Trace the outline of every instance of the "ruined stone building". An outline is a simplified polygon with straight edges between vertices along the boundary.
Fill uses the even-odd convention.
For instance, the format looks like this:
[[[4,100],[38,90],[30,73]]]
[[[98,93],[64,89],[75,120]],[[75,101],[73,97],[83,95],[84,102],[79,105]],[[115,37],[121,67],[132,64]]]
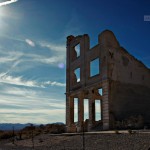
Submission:
[[[121,47],[114,34],[108,30],[104,30],[98,37],[98,44],[91,48],[90,47],[90,40],[88,34],[80,35],[75,37],[71,35],[67,37],[67,53],[66,84],[66,120],[67,132],[78,132],[82,131],[83,127],[88,131],[90,131],[97,125],[101,126],[102,131],[103,130],[111,129],[115,128],[115,123],[119,120],[123,120],[133,115],[142,115],[145,124],[150,124],[150,70],[142,62],[138,60],[133,56],[128,53],[123,47]],[[95,100],[101,100],[101,121],[95,121]],[[74,100],[76,97],[78,100],[78,122],[74,122]],[[84,99],[88,99],[88,105],[89,109],[88,116],[88,120],[84,121]],[[95,75],[90,71],[95,68]],[[92,65],[96,62],[98,62],[98,66]],[[81,49],[77,49],[78,46]]]

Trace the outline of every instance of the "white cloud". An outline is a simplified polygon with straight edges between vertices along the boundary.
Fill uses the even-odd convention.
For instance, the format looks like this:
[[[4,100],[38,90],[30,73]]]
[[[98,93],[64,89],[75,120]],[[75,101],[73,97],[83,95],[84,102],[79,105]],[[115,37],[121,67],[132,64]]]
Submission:
[[[6,52],[4,53],[0,51],[0,56],[1,54],[0,59],[0,63],[6,63],[4,64],[12,63],[10,64],[18,62],[19,59],[23,54],[19,52],[20,53],[16,52]]]
[[[41,87],[34,81],[29,81],[31,80],[26,81],[21,78],[23,77],[13,77],[3,73],[1,74],[0,75],[0,81],[1,83],[5,83],[10,84],[23,86],[32,87]]]
[[[65,57],[65,52],[61,53],[60,52],[56,52],[54,51],[51,56],[44,55],[44,52],[43,55],[39,54],[41,55],[33,53],[31,54],[23,52],[15,51],[8,51],[4,52],[0,50],[0,54],[2,54],[2,56],[0,58],[0,63],[6,63],[6,64],[10,63],[11,66],[13,64],[11,63],[20,62],[18,63],[30,62],[34,62],[36,63],[31,63],[29,67],[28,65],[27,68],[36,67],[34,66],[39,65],[35,62],[44,63],[42,64],[47,64],[55,66],[59,66],[58,65],[63,63],[64,65],[65,63],[66,58],[65,60],[66,55]],[[25,66],[22,68],[20,68],[21,70],[27,67]]]
[[[47,56],[42,55],[44,56],[36,54],[28,54],[24,53],[23,55],[25,58],[22,57],[21,60],[23,62],[29,61],[32,62],[36,62],[34,63],[33,63],[29,66],[27,67],[31,67],[31,65],[35,65],[34,66],[38,63],[37,62],[45,64],[47,64],[55,66],[59,64],[60,63],[64,63],[65,65],[65,59],[63,55],[53,54],[54,55],[49,57]]]
[[[50,97],[46,99],[44,98],[39,98],[39,97],[38,93],[37,95],[33,95],[33,97],[31,98],[29,98],[24,95],[20,95],[17,97],[16,97],[13,95],[8,95],[0,96],[1,100],[0,101],[0,110],[4,109],[6,113],[7,112],[11,111],[15,112],[15,107],[19,108],[20,106],[21,112],[22,113],[26,113],[30,112],[32,113],[36,112],[43,113],[47,113],[48,115],[48,111],[51,110],[65,109],[65,99],[62,99],[63,102],[58,101],[58,100],[54,103],[51,99]],[[9,108],[5,107],[1,107],[4,106],[11,106],[11,110],[6,110]],[[31,93],[30,93],[31,95],[33,94]]]
[[[0,57],[0,63],[7,63],[5,62],[9,63],[7,62],[12,62],[16,60],[16,58],[12,58],[12,57],[7,56],[5,57]]]
[[[11,0],[3,2],[0,3],[0,7],[3,6],[13,3],[17,2],[19,0]]]
[[[58,64],[62,63],[65,64],[66,58],[66,46],[64,45],[57,44],[45,42],[39,42],[39,44],[41,47],[45,47],[49,49],[52,53],[53,56],[47,59],[40,59],[41,62],[48,64],[54,64],[58,66]]]
[[[42,82],[38,82],[31,80],[23,80],[23,79],[20,75],[19,77],[15,77],[11,76],[6,74],[8,73],[1,73],[0,76],[0,83],[4,83],[9,84],[21,86],[32,87],[37,87],[44,88],[48,86],[57,86],[64,87],[65,85],[66,84],[54,81],[49,81],[41,83]]]
[[[43,57],[42,59],[42,57],[38,59],[35,58],[33,59],[39,62],[47,64],[52,64],[50,65],[55,64],[57,64],[63,62],[64,62],[64,60],[63,56],[54,56],[47,58],[48,57]]]
[[[29,89],[25,87],[14,87],[7,85],[0,90],[0,110],[1,118],[0,122],[16,122],[23,123],[28,122],[43,123],[47,123],[50,121],[54,122],[57,121],[64,121],[65,115],[65,97],[60,97],[58,93],[54,100],[51,96],[53,95],[48,96],[46,95],[41,91],[37,91],[37,89]]]
[[[17,111],[16,109],[0,109],[0,113],[2,114],[1,117],[0,123],[30,123],[28,122],[33,123],[37,123],[41,124],[46,123],[44,124],[55,122],[66,122],[64,121],[65,119],[65,108],[63,109],[59,109],[53,110],[49,109],[45,110],[44,108],[42,109],[33,109],[35,110],[29,109],[25,109],[21,111]]]
[[[66,48],[65,45],[59,45],[51,43],[45,42],[39,42],[40,46],[42,47],[46,47],[53,51],[60,52],[66,53],[65,52]]]
[[[32,52],[31,50],[29,51],[33,53],[31,54],[22,51],[22,52],[18,50],[19,51],[12,51],[8,50],[5,52],[1,50],[0,49],[0,53],[4,53],[5,55],[0,61],[0,62],[7,63],[13,61],[17,60],[16,59],[23,63],[24,62],[30,61],[31,62],[38,62],[46,64],[51,64],[49,65],[57,66],[57,68],[59,64],[65,64],[66,60],[66,46],[62,44],[58,44],[49,42],[44,42],[46,41],[40,42],[38,41],[34,42],[29,38],[27,38],[24,40],[21,39],[16,37],[11,37],[4,35],[3,35],[4,37],[9,39],[11,40],[15,40],[20,42],[24,42],[28,44],[29,46],[34,47],[36,46],[34,45],[39,45],[41,48],[42,51],[42,48],[46,48],[50,50],[49,57],[46,52],[45,54],[43,51],[42,55],[37,53],[37,52],[33,50]],[[32,63],[32,64],[26,68],[28,68],[28,67],[31,68],[31,67],[36,65],[36,63]],[[24,67],[25,69],[26,67],[25,65]],[[21,70],[23,69],[22,67]]]
[[[66,86],[66,84],[65,83],[61,83],[54,81],[55,82],[49,81],[45,82],[44,85],[59,86],[63,87]]]
[[[32,40],[28,39],[25,39],[25,42],[32,47],[36,46],[35,45],[35,44]]]
[[[29,97],[27,96],[32,95],[32,97],[35,97],[37,93],[36,92],[36,91],[30,89],[29,91],[27,88],[22,88],[12,87],[8,87],[3,90],[1,91],[5,94],[14,95],[14,96],[18,96]]]

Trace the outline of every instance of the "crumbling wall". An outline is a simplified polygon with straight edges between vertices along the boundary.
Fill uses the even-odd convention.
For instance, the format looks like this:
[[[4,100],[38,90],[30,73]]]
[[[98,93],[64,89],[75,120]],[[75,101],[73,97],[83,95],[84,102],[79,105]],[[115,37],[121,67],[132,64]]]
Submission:
[[[105,54],[107,62],[107,76],[109,80],[109,106],[110,124],[110,128],[114,128],[115,126],[116,121],[122,121],[132,116],[137,116],[139,115],[143,116],[144,122],[146,124],[150,124],[150,75],[150,71],[142,62],[138,60],[133,56],[129,54],[127,50],[122,47],[121,47],[114,34],[110,31],[106,30],[99,35],[99,39],[100,49]]]
[[[90,40],[87,34],[80,36],[75,37],[71,35],[67,37],[67,67],[66,72],[67,76],[66,81],[66,123],[68,132],[82,131],[84,124],[89,132],[97,123],[95,121],[95,99],[102,101],[101,108],[102,118],[100,124],[102,124],[104,130],[107,129],[116,128],[116,121],[123,121],[130,117],[129,122],[132,120],[139,122],[141,127],[142,117],[145,124],[150,124],[150,71],[144,64],[131,55],[122,47],[121,47],[114,34],[110,30],[105,30],[99,35],[98,40],[98,44],[90,49]],[[93,76],[90,75],[90,63],[96,59],[100,60],[99,61],[99,73]],[[89,119],[84,123],[84,99],[88,99],[89,103]],[[78,123],[74,122],[74,98],[78,98]],[[78,81],[77,76],[75,72],[78,68],[80,69],[79,78],[80,76],[80,81]],[[78,44],[80,47],[80,55],[78,56],[76,48]],[[102,89],[102,94],[98,94],[98,89]],[[131,116],[137,116],[137,119]]]

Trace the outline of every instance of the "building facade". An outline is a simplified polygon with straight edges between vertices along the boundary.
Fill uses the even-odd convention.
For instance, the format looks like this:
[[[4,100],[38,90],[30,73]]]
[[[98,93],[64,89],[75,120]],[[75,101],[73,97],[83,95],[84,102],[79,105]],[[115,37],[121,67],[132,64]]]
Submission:
[[[144,123],[149,124],[150,122],[150,70],[141,62],[131,55],[122,47],[120,45],[112,31],[104,30],[98,37],[98,44],[91,48],[90,47],[90,40],[88,34],[77,36],[75,37],[71,35],[67,37],[67,58],[66,65],[67,63],[66,74],[66,122],[67,132],[79,132],[83,130],[90,131],[95,128],[99,126],[101,130],[106,130],[115,128],[117,121],[123,120],[133,115],[140,115],[144,118]],[[99,100],[101,105],[99,106],[101,110],[101,119],[98,121],[96,121],[95,110],[95,100]],[[74,120],[74,101],[75,97],[78,101],[78,120],[76,123]],[[88,99],[88,118],[86,121],[84,118],[84,99]]]

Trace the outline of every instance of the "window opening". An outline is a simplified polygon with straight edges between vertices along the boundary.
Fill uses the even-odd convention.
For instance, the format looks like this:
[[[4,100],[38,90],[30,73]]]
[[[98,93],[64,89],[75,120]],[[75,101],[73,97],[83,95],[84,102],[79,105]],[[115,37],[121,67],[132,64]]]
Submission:
[[[78,98],[74,98],[74,122],[78,122]]]
[[[95,59],[94,60],[90,62],[90,75],[91,77],[96,75],[100,73],[99,66],[99,62],[100,64],[99,59],[99,58]]]
[[[80,82],[80,68],[77,68],[74,72],[76,76],[77,82]]]
[[[101,101],[99,100],[95,100],[95,121],[97,121],[101,120]]]
[[[79,44],[75,46],[75,50],[77,54],[77,57],[81,56],[80,55],[80,44]]]
[[[88,99],[84,99],[84,121],[87,119],[89,119],[89,100]]]

